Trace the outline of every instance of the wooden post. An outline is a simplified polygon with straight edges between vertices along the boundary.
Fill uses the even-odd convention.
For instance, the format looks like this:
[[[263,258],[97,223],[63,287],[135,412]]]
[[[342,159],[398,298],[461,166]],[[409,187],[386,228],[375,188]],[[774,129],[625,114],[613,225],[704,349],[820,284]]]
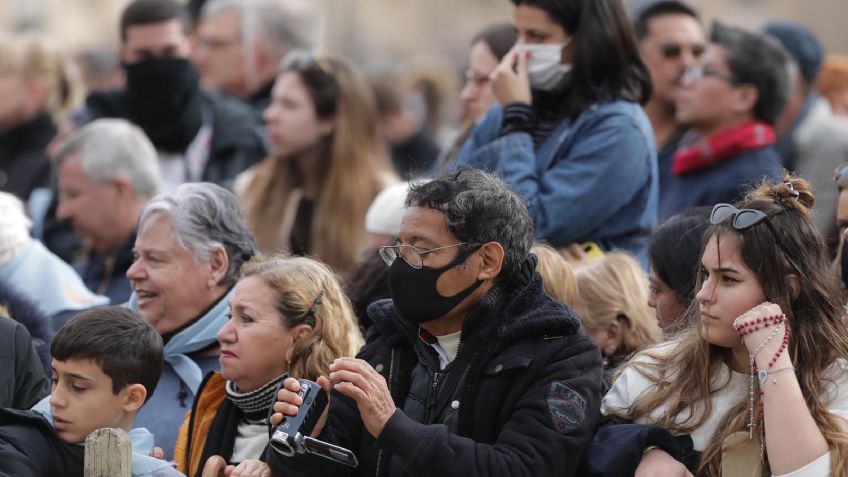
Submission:
[[[84,477],[132,477],[132,448],[130,439],[124,430],[111,428],[101,428],[91,434],[86,438],[85,447],[84,470]]]

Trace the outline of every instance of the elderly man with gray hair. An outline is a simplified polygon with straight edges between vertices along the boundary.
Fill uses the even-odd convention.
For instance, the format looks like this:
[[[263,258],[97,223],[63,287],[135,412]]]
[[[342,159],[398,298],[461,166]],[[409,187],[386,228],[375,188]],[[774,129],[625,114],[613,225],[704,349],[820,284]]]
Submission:
[[[280,62],[287,52],[293,49],[314,49],[320,34],[320,18],[312,6],[304,0],[211,0],[203,7],[197,32],[197,42],[191,57],[200,72],[202,84],[207,89],[223,91],[247,102],[260,114],[269,105],[272,88]]]
[[[192,404],[193,398],[205,375],[218,367],[219,349],[216,334],[228,320],[229,302],[240,266],[257,253],[256,244],[246,223],[244,215],[233,193],[211,183],[189,183],[153,198],[141,213],[138,223],[138,233],[135,243],[135,261],[127,272],[133,291],[129,304],[130,308],[141,313],[163,336],[165,365],[156,392],[137,415],[136,425],[148,428],[156,437],[156,445],[164,449],[167,459],[171,459],[180,423]]]
[[[117,119],[99,119],[76,131],[62,145],[53,160],[58,179],[58,206],[55,217],[70,222],[85,251],[85,256],[78,260],[75,266],[89,289],[110,298],[113,304],[125,302],[132,293],[125,273],[132,263],[132,248],[136,237],[135,226],[142,208],[160,189],[160,171],[154,147],[141,129],[125,120]]]

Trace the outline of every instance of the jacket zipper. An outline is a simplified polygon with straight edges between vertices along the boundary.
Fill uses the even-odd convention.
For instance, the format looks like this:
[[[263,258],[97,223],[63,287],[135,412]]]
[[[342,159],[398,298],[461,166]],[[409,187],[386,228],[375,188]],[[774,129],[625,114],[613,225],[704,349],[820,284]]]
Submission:
[[[390,388],[391,388],[392,384],[393,371],[395,360],[394,361],[395,350],[393,347],[390,354],[389,372],[387,381]],[[379,477],[382,462],[383,450],[379,449],[377,458],[377,462],[375,474],[375,477]]]
[[[425,420],[426,423],[430,423],[431,415],[434,406],[436,401],[438,384],[443,373],[435,372],[433,376],[429,393],[427,400],[427,410]]]

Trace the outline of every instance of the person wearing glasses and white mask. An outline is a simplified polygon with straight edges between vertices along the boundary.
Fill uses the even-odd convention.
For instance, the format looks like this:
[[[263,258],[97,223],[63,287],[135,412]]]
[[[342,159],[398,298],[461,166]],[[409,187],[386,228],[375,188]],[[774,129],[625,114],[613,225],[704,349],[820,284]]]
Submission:
[[[440,156],[437,162],[437,172],[442,173],[447,171],[456,161],[461,148],[467,140],[474,127],[497,101],[490,83],[490,76],[503,58],[515,44],[517,37],[517,33],[514,26],[508,22],[500,22],[488,26],[476,34],[472,40],[469,55],[469,64],[465,74],[465,83],[460,93],[460,111],[461,131],[451,147]]]
[[[460,153],[458,164],[493,171],[502,176],[527,201],[537,237],[558,248],[591,240],[604,249],[621,248],[638,256],[647,267],[647,231],[655,224],[658,189],[655,142],[650,123],[640,105],[650,97],[650,77],[638,54],[632,30],[619,0],[512,0],[515,5],[514,24],[518,32],[518,42],[490,76],[491,86],[500,106],[494,106],[474,131]]]
[[[684,71],[696,64],[706,48],[706,36],[697,12],[687,0],[642,0],[631,2],[629,10],[641,57],[650,73],[652,85],[651,99],[645,104],[644,109],[651,123],[656,140],[659,174],[660,212],[664,204],[664,194],[671,176],[671,162],[682,138],[688,128],[680,124],[675,117],[675,101],[681,90]]]
[[[683,78],[682,89],[676,100],[678,122],[691,126],[691,133],[684,137],[672,161],[672,177],[662,195],[660,216],[669,216],[690,207],[711,205],[721,202],[732,203],[741,198],[744,191],[760,181],[765,176],[776,181],[782,177],[781,160],[774,147],[776,137],[774,126],[791,92],[789,57],[778,44],[762,35],[727,26],[716,22],[712,29],[709,46],[697,65],[689,68]]]
[[[410,475],[512,475],[575,476],[580,458],[598,421],[601,374],[600,352],[580,328],[579,318],[568,306],[547,296],[530,249],[533,243],[531,219],[523,200],[494,175],[468,168],[411,187],[397,245],[383,247],[380,252],[389,268],[388,281],[392,299],[375,302],[367,311],[373,321],[365,344],[356,359],[342,357],[330,365],[330,374],[316,381],[330,393],[329,419],[320,421],[312,437],[352,450],[360,463],[354,474],[327,460],[297,455],[287,458],[271,450],[268,462],[275,476],[376,475],[387,477]],[[295,415],[302,401],[295,393],[301,389],[296,379],[286,379],[274,408],[271,424],[279,424],[284,415]]]

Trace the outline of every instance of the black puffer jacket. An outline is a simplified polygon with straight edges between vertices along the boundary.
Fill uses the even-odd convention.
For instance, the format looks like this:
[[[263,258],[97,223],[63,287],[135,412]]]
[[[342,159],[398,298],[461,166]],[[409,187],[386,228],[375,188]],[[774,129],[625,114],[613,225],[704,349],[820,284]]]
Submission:
[[[44,371],[45,375],[49,376],[51,372],[52,360],[50,349],[53,337],[53,330],[51,326],[51,317],[44,312],[36,303],[22,293],[18,287],[8,281],[0,279],[0,305],[4,306],[8,312],[10,318],[23,325],[28,333]],[[0,347],[0,353],[4,349]]]
[[[440,420],[430,424],[418,423],[399,410],[387,422],[377,441],[363,427],[355,402],[334,391],[331,398],[329,422],[319,438],[353,450],[359,460],[359,467],[353,470],[312,456],[283,457],[269,449],[267,458],[272,468],[278,475],[339,475],[376,476],[397,475],[389,469],[403,469],[403,474],[426,476],[574,476],[581,457],[599,421],[601,381],[601,361],[598,349],[580,329],[579,319],[568,307],[549,298],[543,290],[541,277],[535,271],[535,259],[528,259],[521,274],[486,295],[476,307],[481,313],[472,312],[463,328],[463,346],[454,362],[458,362],[465,352],[471,353],[468,367],[460,386],[454,433]],[[410,382],[421,357],[417,334],[396,315],[391,300],[378,301],[368,309],[374,323],[366,344],[359,355],[385,376],[397,407],[403,407],[408,390],[417,384]],[[480,339],[470,349],[464,345],[475,333]]]
[[[0,315],[0,407],[8,407],[18,409],[28,409],[48,394],[50,390],[50,384],[39,360],[29,334],[23,325]]]
[[[7,409],[0,409],[0,477],[53,477],[57,476],[70,477],[83,477],[84,447],[65,443],[57,434],[51,424],[35,411],[18,411]]]

